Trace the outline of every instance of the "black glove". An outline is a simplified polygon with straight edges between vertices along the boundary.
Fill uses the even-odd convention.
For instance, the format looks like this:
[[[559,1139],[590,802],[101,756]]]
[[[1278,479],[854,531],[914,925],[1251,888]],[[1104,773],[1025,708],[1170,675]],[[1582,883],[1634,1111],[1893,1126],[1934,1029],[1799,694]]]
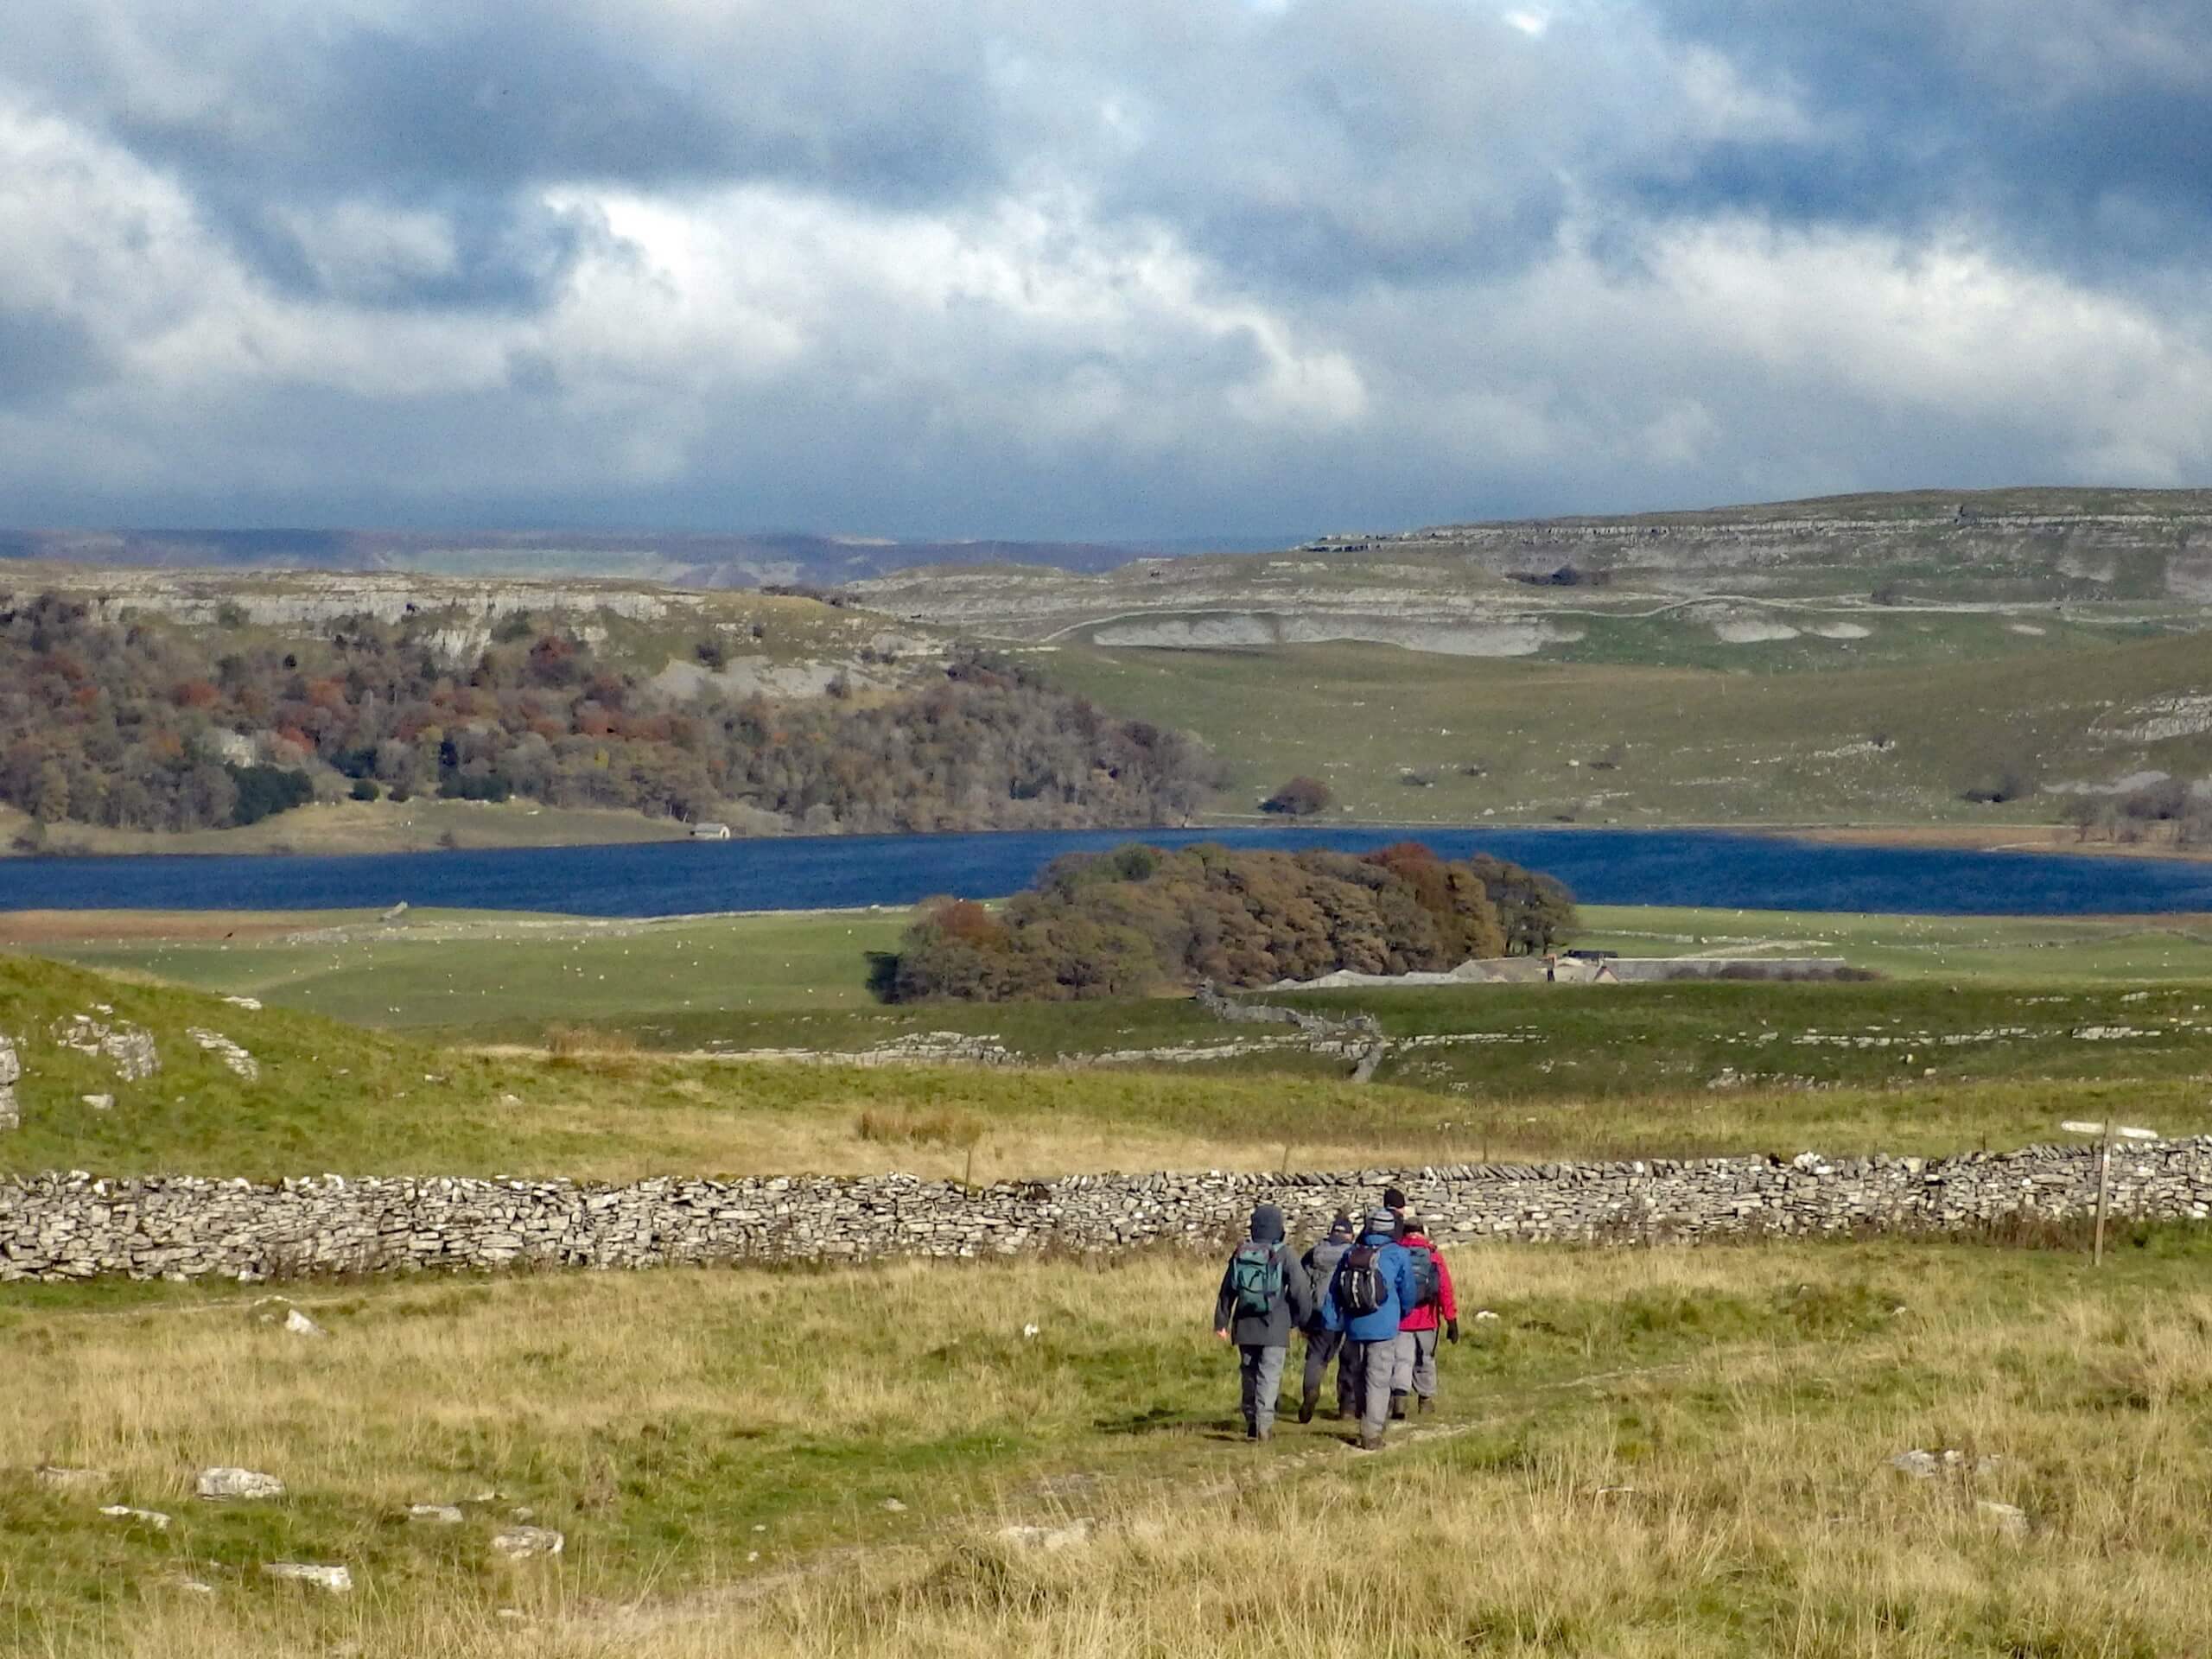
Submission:
[[[1459,1322],[1454,1318],[1446,1320],[1446,1332],[1447,1340],[1455,1345],[1460,1339]]]

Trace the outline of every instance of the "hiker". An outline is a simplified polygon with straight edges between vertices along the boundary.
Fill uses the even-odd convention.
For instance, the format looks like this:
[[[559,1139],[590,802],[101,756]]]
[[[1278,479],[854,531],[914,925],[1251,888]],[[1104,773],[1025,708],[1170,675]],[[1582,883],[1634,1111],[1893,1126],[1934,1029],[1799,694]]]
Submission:
[[[1368,1215],[1363,1232],[1337,1263],[1321,1311],[1326,1328],[1345,1333],[1339,1373],[1350,1372],[1352,1398],[1359,1404],[1360,1446],[1368,1451],[1380,1448],[1390,1413],[1391,1392],[1402,1313],[1416,1302],[1409,1255],[1396,1241],[1397,1220],[1389,1210],[1381,1208]]]
[[[1394,1185],[1385,1187],[1382,1198],[1382,1208],[1389,1211],[1395,1218],[1402,1222],[1408,1209],[1408,1198],[1404,1191]]]
[[[1355,1411],[1348,1373],[1339,1357],[1344,1338],[1343,1332],[1328,1330],[1319,1313],[1319,1305],[1328,1293],[1337,1263],[1352,1244],[1357,1227],[1349,1214],[1340,1211],[1333,1217],[1327,1236],[1309,1248],[1301,1259],[1313,1294],[1316,1311],[1305,1325],[1306,1351],[1302,1392],[1298,1415],[1300,1424],[1310,1423],[1318,1407],[1323,1381],[1332,1359],[1338,1363],[1336,1416],[1341,1418]]]
[[[1418,1413],[1433,1410],[1437,1391],[1436,1353],[1440,1330],[1454,1344],[1459,1340],[1456,1293],[1447,1264],[1439,1249],[1425,1233],[1421,1217],[1408,1213],[1401,1221],[1399,1242],[1409,1257],[1415,1293],[1413,1303],[1401,1316],[1401,1337],[1393,1379],[1391,1415],[1402,1421],[1408,1395],[1414,1395]]]
[[[1257,1441],[1270,1440],[1291,1332],[1313,1319],[1314,1303],[1309,1280],[1287,1248],[1283,1212],[1273,1204],[1261,1204],[1252,1212],[1249,1237],[1234,1251],[1225,1269],[1215,1310],[1215,1335],[1223,1341],[1234,1340],[1240,1350],[1241,1396],[1248,1437]]]

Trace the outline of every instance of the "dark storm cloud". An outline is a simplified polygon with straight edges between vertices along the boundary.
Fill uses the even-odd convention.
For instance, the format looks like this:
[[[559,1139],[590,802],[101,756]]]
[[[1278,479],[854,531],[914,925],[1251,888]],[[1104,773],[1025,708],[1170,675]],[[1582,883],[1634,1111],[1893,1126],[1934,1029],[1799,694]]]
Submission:
[[[1894,0],[1866,6],[1776,5],[1758,0],[1672,0],[1656,13],[1673,37],[1726,54],[1749,73],[1792,88],[1821,136],[1815,143],[1721,145],[1687,179],[1649,181],[1650,197],[1682,213],[1747,205],[1790,220],[1889,223],[1921,233],[1970,223],[1979,233],[2069,267],[2114,270],[2169,261],[2212,236],[2212,11],[2198,0]]]

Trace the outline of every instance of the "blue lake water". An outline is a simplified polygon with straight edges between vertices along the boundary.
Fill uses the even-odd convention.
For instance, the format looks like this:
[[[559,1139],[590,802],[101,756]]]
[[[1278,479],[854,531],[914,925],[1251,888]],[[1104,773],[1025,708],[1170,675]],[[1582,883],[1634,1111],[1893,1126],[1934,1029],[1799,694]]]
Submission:
[[[1068,851],[1105,849],[1136,838],[1165,845],[1211,840],[1244,848],[1370,849],[1400,839],[1419,838],[1449,857],[1479,849],[1558,875],[1583,902],[1941,914],[2066,915],[2212,912],[2212,864],[2188,861],[1833,845],[1710,831],[1544,829],[1302,830],[1285,826],[1205,831],[1116,831],[799,838],[337,856],[147,856],[0,859],[0,908],[321,909],[410,905],[616,916],[657,916],[723,911],[906,904],[935,893],[993,898],[1021,889],[1049,860]]]

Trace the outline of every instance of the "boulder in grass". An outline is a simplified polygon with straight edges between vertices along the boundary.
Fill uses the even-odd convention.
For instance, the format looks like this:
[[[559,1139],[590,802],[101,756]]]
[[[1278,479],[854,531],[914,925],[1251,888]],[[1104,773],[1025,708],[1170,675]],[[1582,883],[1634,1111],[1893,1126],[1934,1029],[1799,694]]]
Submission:
[[[1001,1541],[1020,1548],[1039,1549],[1050,1553],[1084,1545],[1090,1541],[1092,1535],[1091,1522],[1080,1518],[1061,1527],[1016,1524],[1003,1527],[995,1535]]]
[[[172,1517],[164,1513],[119,1504],[102,1506],[99,1514],[111,1518],[141,1522],[157,1531],[166,1531],[170,1528]]]
[[[86,1490],[104,1484],[110,1478],[107,1471],[99,1469],[48,1465],[36,1469],[34,1478],[36,1484],[47,1490],[65,1491]]]
[[[195,1492],[200,1498],[213,1501],[264,1499],[283,1496],[287,1488],[280,1478],[264,1472],[238,1467],[217,1466],[200,1470],[195,1478]]]
[[[442,1525],[460,1525],[465,1522],[465,1513],[457,1504],[416,1503],[409,1506],[408,1514],[410,1520]]]
[[[346,1566],[291,1562],[264,1563],[260,1570],[264,1576],[308,1584],[332,1593],[346,1593],[353,1591],[353,1584],[350,1571]]]
[[[539,1556],[558,1555],[565,1548],[565,1536],[558,1530],[531,1525],[518,1525],[495,1535],[491,1541],[494,1550],[511,1560],[522,1560]]]

